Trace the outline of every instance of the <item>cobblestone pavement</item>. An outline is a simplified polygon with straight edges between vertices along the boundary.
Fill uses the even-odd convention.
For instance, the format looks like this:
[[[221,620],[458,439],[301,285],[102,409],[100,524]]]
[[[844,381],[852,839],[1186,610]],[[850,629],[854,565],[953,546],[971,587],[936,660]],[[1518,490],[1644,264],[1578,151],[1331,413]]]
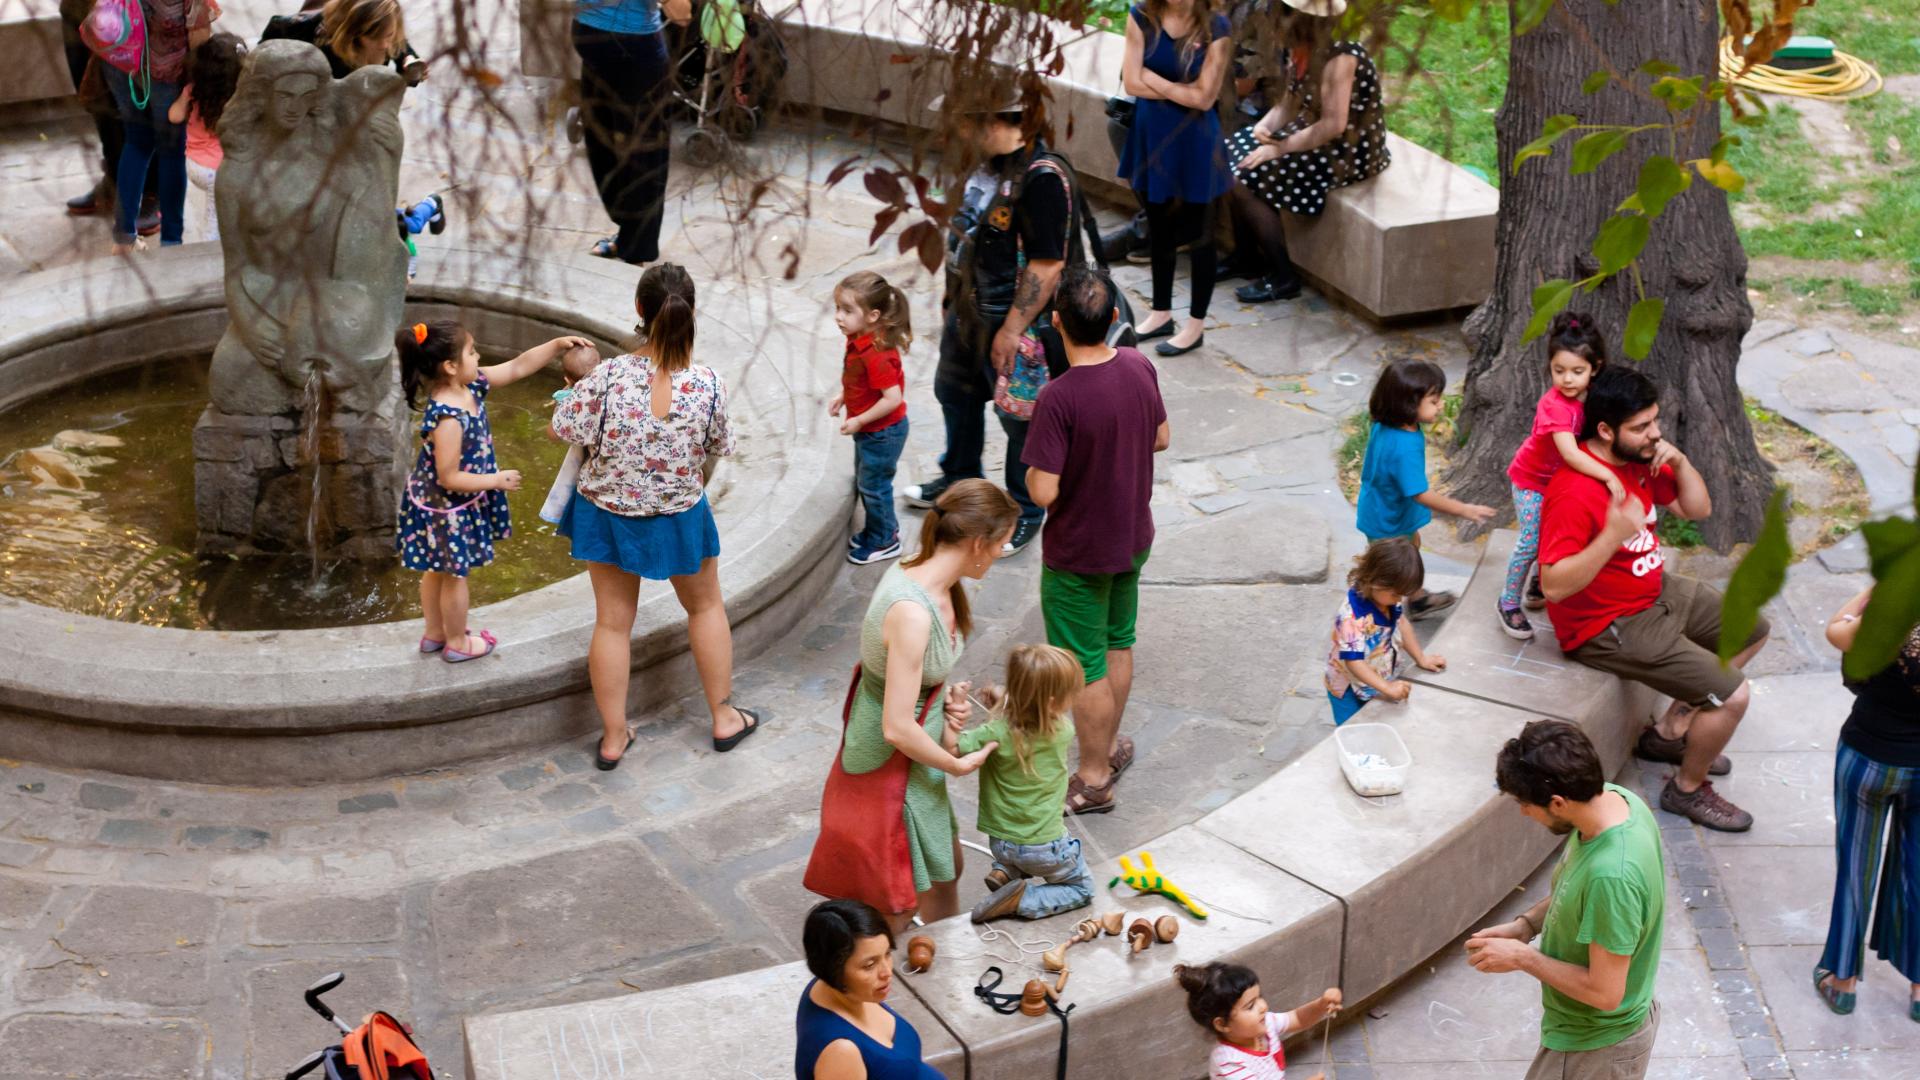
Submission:
[[[444,1074],[463,1075],[459,1020],[474,1012],[594,998],[733,972],[795,957],[801,869],[874,568],[844,568],[814,618],[739,670],[739,696],[768,712],[770,729],[734,755],[712,755],[697,701],[646,716],[629,764],[609,775],[588,768],[588,741],[385,783],[279,790],[192,787],[0,762],[0,1073],[64,1076],[79,1066],[61,1047],[87,1045],[90,1076],[242,1077],[272,1074],[327,1039],[297,991],[324,970],[346,970],[345,1011],[383,1007],[411,1018]],[[1142,753],[1114,815],[1082,824],[1097,845],[1113,853],[1206,812],[1266,777],[1326,730],[1319,676],[1325,626],[1346,558],[1359,548],[1332,471],[1339,419],[1361,407],[1375,368],[1387,356],[1426,355],[1458,377],[1466,359],[1453,322],[1379,331],[1309,295],[1296,303],[1239,309],[1221,293],[1202,352],[1160,365],[1175,438],[1157,473],[1155,514],[1161,533],[1144,592],[1138,678],[1127,724]],[[1766,690],[1740,743],[1734,793],[1762,819],[1749,840],[1731,843],[1669,828],[1675,903],[1661,992],[1672,1008],[1661,1048],[1663,1076],[1731,1076],[1778,1057],[1804,1077],[1854,1075],[1847,1045],[1920,1050],[1882,998],[1898,985],[1875,977],[1851,1026],[1809,1012],[1802,956],[1823,928],[1822,765],[1841,704],[1802,750],[1785,741],[1800,714],[1760,723],[1795,686],[1840,703],[1831,657],[1807,633],[1857,585],[1859,568],[1834,557],[1797,566],[1773,614],[1783,633],[1756,669]],[[431,84],[409,95],[405,192],[427,191],[459,175],[453,235],[539,250],[582,248],[603,224],[583,163],[553,133],[544,96],[512,79],[498,92],[518,124],[519,156],[481,154],[475,109]],[[1530,1048],[1533,989],[1516,979],[1482,981],[1449,956],[1386,997],[1372,1017],[1337,1028],[1331,1051],[1344,1077],[1516,1075]],[[12,197],[0,211],[0,274],[14,276],[105,253],[104,224],[61,217],[59,201],[90,184],[90,126],[78,116],[13,112],[0,117],[0,169]],[[874,205],[860,195],[789,186],[782,194],[809,216],[763,234],[746,257],[804,245],[809,276],[790,287],[824,288],[855,265],[909,274],[888,245],[864,255]],[[976,600],[981,627],[961,674],[990,679],[1009,642],[1040,638],[1034,550],[998,567]],[[731,234],[712,179],[676,169],[667,256],[716,273]],[[924,343],[908,357],[914,429],[899,483],[932,475],[941,433],[931,392],[931,288],[911,289]],[[859,142],[843,133],[812,149],[792,134],[769,133],[755,152],[815,181]],[[1787,348],[1766,354],[1783,396],[1831,382],[1802,372],[1851,358]],[[1460,585],[1474,551],[1433,535],[1429,568],[1437,586]],[[1897,433],[1883,405],[1865,401],[1822,418]],[[1877,506],[1893,472],[1864,466]],[[243,28],[264,20],[253,4],[230,3]],[[958,784],[957,813],[971,822],[971,786]],[[528,188],[541,192],[536,226],[525,226]],[[1119,278],[1143,292],[1145,268],[1121,268]]]

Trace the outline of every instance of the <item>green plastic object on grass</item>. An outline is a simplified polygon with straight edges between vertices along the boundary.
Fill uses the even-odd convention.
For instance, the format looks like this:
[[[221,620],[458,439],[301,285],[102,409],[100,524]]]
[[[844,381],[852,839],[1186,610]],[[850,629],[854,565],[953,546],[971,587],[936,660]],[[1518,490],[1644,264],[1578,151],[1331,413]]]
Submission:
[[[1799,60],[1816,60],[1827,61],[1832,59],[1834,54],[1834,44],[1830,39],[1811,35],[1795,35],[1774,53],[1774,59]]]

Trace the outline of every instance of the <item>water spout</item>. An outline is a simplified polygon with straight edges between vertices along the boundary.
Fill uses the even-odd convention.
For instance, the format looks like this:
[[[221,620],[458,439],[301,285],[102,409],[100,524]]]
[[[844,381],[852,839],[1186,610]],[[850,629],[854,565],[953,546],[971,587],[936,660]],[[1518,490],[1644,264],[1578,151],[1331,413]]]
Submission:
[[[321,365],[316,363],[310,372],[302,396],[302,425],[300,435],[300,455],[303,463],[312,469],[311,493],[306,522],[306,537],[311,563],[309,587],[319,591],[323,565],[322,536],[332,533],[325,518],[326,497],[325,431],[331,411]]]

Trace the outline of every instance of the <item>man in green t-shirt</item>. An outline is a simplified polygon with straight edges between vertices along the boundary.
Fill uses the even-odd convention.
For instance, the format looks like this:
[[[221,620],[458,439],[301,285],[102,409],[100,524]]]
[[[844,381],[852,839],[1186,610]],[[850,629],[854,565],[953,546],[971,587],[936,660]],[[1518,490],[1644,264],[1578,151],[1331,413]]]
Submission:
[[[1525,972],[1543,983],[1542,1045],[1526,1077],[1530,1080],[1635,1080],[1646,1073],[1658,1027],[1660,1006],[1652,999],[1661,945],[1664,908],[1664,868],[1657,825],[1648,806],[1629,790],[1607,783],[1592,744],[1579,729],[1562,721],[1531,722],[1501,749],[1496,766],[1496,784],[1530,818],[1567,839],[1547,897],[1513,921],[1482,930],[1465,943],[1470,965],[1485,973]]]

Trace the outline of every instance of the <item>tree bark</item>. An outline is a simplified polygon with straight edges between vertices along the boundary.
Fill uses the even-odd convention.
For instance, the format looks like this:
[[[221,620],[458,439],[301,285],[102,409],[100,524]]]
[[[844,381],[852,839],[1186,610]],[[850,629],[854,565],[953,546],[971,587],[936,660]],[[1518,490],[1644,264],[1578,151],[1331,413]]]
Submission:
[[[1714,0],[1667,0],[1610,4],[1602,0],[1560,0],[1541,26],[1511,42],[1508,88],[1496,124],[1503,172],[1496,238],[1496,278],[1491,296],[1469,321],[1477,333],[1460,421],[1470,437],[1446,476],[1457,498],[1501,506],[1511,498],[1505,468],[1529,432],[1537,399],[1548,386],[1544,340],[1518,344],[1531,312],[1531,290],[1546,279],[1580,280],[1598,269],[1590,248],[1599,226],[1635,188],[1641,163],[1664,152],[1681,162],[1706,156],[1721,133],[1718,108],[1701,108],[1691,129],[1633,134],[1624,149],[1588,175],[1569,176],[1570,148],[1581,132],[1569,133],[1549,158],[1531,160],[1512,176],[1510,161],[1553,114],[1573,114],[1584,123],[1637,124],[1666,122],[1668,110],[1643,91],[1651,80],[1631,73],[1646,60],[1665,60],[1687,75],[1715,73],[1720,24]],[[1686,453],[1707,481],[1715,512],[1699,525],[1707,542],[1720,551],[1758,534],[1773,473],[1758,451],[1734,376],[1743,338],[1753,319],[1745,288],[1747,265],[1723,191],[1698,179],[1657,218],[1638,264],[1647,297],[1665,298],[1666,310],[1656,343],[1641,368],[1660,386],[1662,435]],[[1576,293],[1569,309],[1591,314],[1604,331],[1613,363],[1633,363],[1619,350],[1628,312],[1638,297],[1630,270],[1612,278],[1590,294]],[[1583,79],[1603,67],[1633,82],[1631,91],[1616,79],[1591,96],[1580,92]]]

